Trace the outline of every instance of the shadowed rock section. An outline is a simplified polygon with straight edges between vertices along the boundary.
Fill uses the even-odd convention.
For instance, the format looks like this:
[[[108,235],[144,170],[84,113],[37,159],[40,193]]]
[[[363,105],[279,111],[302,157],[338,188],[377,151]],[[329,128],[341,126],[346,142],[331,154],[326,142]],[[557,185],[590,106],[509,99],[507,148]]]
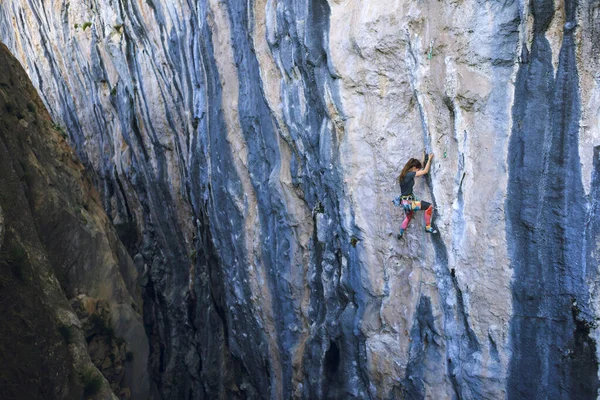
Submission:
[[[403,388],[396,391],[395,396],[399,397],[404,393],[407,399],[424,399],[426,394],[425,381],[425,365],[432,363],[438,363],[443,362],[444,355],[441,351],[440,340],[442,339],[436,329],[430,300],[426,295],[420,298],[416,315],[416,323],[414,323],[411,333],[411,347],[408,366],[406,372],[406,377],[403,383]]]
[[[0,399],[40,398],[49,399],[109,398],[148,398],[151,392],[148,368],[149,349],[140,313],[142,303],[134,265],[102,208],[100,197],[80,162],[65,140],[66,133],[53,123],[43,104],[19,63],[10,54],[4,45],[0,45],[0,313],[2,320],[0,331]]]
[[[580,129],[581,107],[579,80],[574,41],[577,1],[565,1],[566,20],[557,72],[552,66],[552,50],[545,34],[554,15],[553,1],[531,1],[534,22],[531,49],[523,48],[522,60],[527,60],[518,72],[513,113],[514,126],[509,149],[509,178],[506,208],[508,223],[507,235],[514,270],[513,293],[514,314],[511,323],[511,339],[513,348],[508,385],[509,398],[591,399],[596,397],[599,385],[595,343],[589,335],[592,323],[586,278],[595,276],[597,264],[588,264],[585,255],[586,209],[587,203],[582,182],[578,141]]]
[[[588,279],[593,279],[597,273],[592,266],[596,265],[600,265],[600,146],[594,147],[594,168],[592,178],[592,189],[590,195],[590,205],[587,220],[587,233],[586,237],[587,251],[587,265],[591,267],[586,269]]]

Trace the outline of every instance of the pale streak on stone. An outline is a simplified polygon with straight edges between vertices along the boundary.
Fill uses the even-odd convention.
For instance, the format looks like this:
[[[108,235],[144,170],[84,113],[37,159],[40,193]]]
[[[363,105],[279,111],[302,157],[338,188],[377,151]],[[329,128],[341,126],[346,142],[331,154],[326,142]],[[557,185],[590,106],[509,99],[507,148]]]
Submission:
[[[241,211],[244,216],[247,260],[248,282],[253,297],[264,301],[253,301],[253,306],[265,329],[269,344],[268,349],[271,365],[271,383],[274,388],[273,393],[276,398],[282,398],[282,370],[275,324],[275,317],[272,311],[273,300],[267,283],[269,279],[268,274],[261,262],[261,245],[260,222],[258,214],[258,203],[249,173],[248,164],[248,154],[239,119],[237,108],[239,97],[239,83],[232,50],[230,25],[225,4],[218,0],[208,0],[214,20],[211,29],[216,63],[223,88],[223,113],[226,125],[227,140],[231,147],[233,162],[247,198],[247,207]]]
[[[590,79],[589,74],[585,73],[581,77],[582,87],[581,95],[582,107],[582,115],[579,148],[582,166],[582,179],[586,193],[589,195],[590,191],[593,167],[593,159],[594,147],[600,145],[600,85],[596,79]]]
[[[581,89],[580,93],[581,99],[581,107],[582,115],[580,123],[581,128],[579,144],[579,153],[581,158],[582,168],[582,180],[586,194],[590,194],[591,183],[593,167],[593,160],[594,146],[600,145],[600,74],[598,68],[600,61],[600,56],[593,57],[593,47],[594,42],[591,36],[592,27],[589,26],[589,21],[585,21],[582,25],[578,26],[575,30],[575,38],[577,46],[577,60]],[[600,5],[597,5],[593,17],[597,18],[600,14]],[[597,350],[600,352],[600,345]]]
[[[564,5],[564,2],[560,1],[554,3],[555,9],[552,20],[545,35],[549,43],[552,50],[552,63],[555,74],[558,69],[560,52],[562,46],[564,26],[566,22],[566,17]]]

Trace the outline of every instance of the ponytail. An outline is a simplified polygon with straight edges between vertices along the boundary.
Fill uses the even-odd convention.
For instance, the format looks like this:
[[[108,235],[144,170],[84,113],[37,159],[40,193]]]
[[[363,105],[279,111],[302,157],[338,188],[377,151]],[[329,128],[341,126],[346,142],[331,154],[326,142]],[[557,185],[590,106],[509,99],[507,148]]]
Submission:
[[[400,175],[399,175],[397,179],[399,184],[403,181],[407,174],[413,167],[417,167],[418,169],[422,169],[422,165],[420,161],[414,158],[411,158],[406,164],[402,170]]]

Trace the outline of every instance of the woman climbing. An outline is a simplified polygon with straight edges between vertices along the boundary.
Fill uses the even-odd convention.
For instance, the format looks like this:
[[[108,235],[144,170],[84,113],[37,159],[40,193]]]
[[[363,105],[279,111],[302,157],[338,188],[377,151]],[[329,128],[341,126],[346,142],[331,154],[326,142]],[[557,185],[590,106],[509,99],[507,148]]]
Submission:
[[[415,211],[421,210],[425,210],[425,231],[434,234],[438,232],[431,224],[433,212],[433,205],[427,202],[418,200],[413,194],[414,178],[426,175],[430,170],[431,164],[434,154],[430,154],[424,169],[423,166],[426,155],[424,151],[422,161],[412,158],[407,162],[398,178],[401,189],[400,203],[405,212],[405,217],[400,228],[400,232],[397,237],[401,239],[413,216]]]

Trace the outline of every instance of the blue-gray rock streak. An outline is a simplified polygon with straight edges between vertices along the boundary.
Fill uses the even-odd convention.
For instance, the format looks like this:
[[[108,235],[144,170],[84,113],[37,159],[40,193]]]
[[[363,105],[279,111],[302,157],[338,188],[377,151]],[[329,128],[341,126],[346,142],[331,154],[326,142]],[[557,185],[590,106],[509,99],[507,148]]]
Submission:
[[[531,49],[523,48],[523,62],[517,75],[515,102],[513,109],[513,130],[509,152],[509,178],[506,210],[508,218],[507,233],[515,276],[513,286],[513,317],[511,323],[511,339],[513,346],[508,391],[509,398],[596,398],[599,386],[596,344],[589,335],[596,321],[590,310],[588,279],[593,281],[598,264],[587,262],[584,251],[588,204],[582,182],[579,149],[581,102],[574,33],[573,28],[577,23],[577,1],[565,1],[565,23],[557,70],[552,65],[552,47],[545,35],[554,13],[553,1],[532,1],[533,37]]]

